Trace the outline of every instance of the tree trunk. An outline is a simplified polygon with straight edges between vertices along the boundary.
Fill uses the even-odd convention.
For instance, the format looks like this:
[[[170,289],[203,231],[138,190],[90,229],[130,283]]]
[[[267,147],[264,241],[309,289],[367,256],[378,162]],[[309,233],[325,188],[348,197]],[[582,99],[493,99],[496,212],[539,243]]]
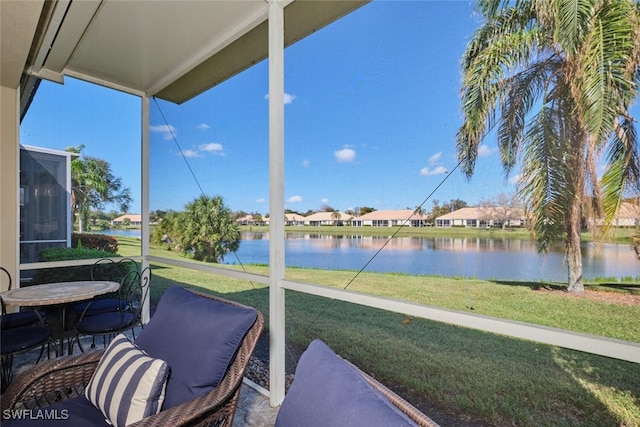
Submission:
[[[584,292],[584,287],[582,273],[581,235],[581,200],[579,196],[575,194],[570,211],[567,226],[567,231],[566,252],[568,271],[568,292]]]

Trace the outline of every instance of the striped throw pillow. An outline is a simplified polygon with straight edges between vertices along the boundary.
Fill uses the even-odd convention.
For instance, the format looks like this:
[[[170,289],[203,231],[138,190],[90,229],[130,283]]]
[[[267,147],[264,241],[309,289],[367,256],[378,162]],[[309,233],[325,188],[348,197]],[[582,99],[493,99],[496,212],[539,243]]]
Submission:
[[[85,390],[85,397],[100,410],[111,424],[118,427],[123,427],[159,412],[163,404],[169,369],[167,365],[163,360],[152,358],[133,344],[124,334],[120,334],[112,341],[102,357],[96,369]]]

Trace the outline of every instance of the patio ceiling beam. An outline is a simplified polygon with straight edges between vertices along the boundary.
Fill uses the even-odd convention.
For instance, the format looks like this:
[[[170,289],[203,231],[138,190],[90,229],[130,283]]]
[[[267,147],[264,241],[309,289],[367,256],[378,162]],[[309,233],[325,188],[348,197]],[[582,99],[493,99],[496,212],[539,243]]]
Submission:
[[[180,104],[213,87],[259,62],[267,58],[269,54],[269,24],[268,20],[259,24],[239,38],[171,83],[162,88],[157,84],[150,93],[158,98]],[[279,0],[284,11],[284,20],[287,24],[283,30],[283,42],[285,47],[289,46],[371,1],[365,0],[334,1],[330,0]]]

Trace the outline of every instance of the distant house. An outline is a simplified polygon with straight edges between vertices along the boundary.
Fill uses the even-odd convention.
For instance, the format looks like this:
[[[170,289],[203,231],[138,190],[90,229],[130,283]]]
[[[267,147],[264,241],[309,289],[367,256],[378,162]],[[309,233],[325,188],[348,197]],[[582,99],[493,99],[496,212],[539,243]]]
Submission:
[[[236,219],[236,222],[240,225],[255,225],[255,220],[253,215],[246,215],[242,217]]]
[[[612,222],[612,226],[623,227],[632,227],[640,225],[640,206],[627,202],[623,202],[620,207],[617,215]]]
[[[341,225],[349,222],[354,216],[338,212],[318,212],[305,217],[304,218],[304,225],[313,226]]]
[[[620,207],[616,216],[612,221],[611,225],[615,227],[631,227],[640,226],[640,207],[636,204],[631,203],[627,202],[623,202]],[[603,219],[595,219],[591,218],[587,221],[592,225],[596,224],[599,225],[603,224]]]
[[[426,225],[427,217],[424,215],[416,214],[414,210],[406,209],[404,210],[384,210],[374,211],[353,219],[351,224],[354,226],[389,227],[403,225],[413,227],[420,227]]]
[[[141,215],[137,214],[126,214],[112,220],[111,223],[112,226],[122,226],[125,219],[128,218],[130,221],[130,225],[137,226],[141,226],[142,224],[142,219]]]
[[[286,214],[285,215],[285,225],[288,226],[300,226],[305,225],[305,217],[301,215],[293,213],[288,213]]]
[[[505,207],[465,207],[436,218],[435,223],[435,227],[465,227],[482,228],[503,226],[518,227],[525,225],[525,217],[523,209],[516,209]]]

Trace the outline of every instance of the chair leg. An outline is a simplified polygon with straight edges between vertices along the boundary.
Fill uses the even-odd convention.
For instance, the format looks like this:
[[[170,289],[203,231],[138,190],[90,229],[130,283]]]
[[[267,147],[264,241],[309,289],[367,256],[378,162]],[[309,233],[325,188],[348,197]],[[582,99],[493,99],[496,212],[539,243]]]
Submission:
[[[37,359],[35,363],[35,364],[39,363],[41,359],[44,352],[45,346],[49,347],[48,346],[48,342],[47,344],[43,344],[40,349],[40,351]]]
[[[0,377],[1,375],[0,386],[1,392],[4,393],[4,392],[10,384],[12,380],[13,374],[12,370],[13,360],[13,353],[2,356],[1,361],[1,370]]]
[[[73,354],[73,348],[76,341],[80,350],[83,354],[85,352],[82,346],[79,333],[75,335],[69,339],[68,354],[71,355]]]

